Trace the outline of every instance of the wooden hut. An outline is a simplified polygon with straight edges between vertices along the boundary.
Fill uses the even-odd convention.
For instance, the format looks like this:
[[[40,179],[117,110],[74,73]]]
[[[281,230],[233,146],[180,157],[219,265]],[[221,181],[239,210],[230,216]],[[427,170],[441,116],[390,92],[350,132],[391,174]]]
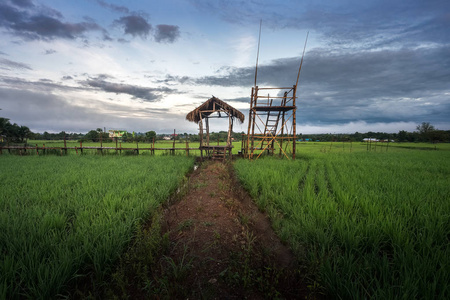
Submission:
[[[186,120],[197,123],[199,126],[200,150],[202,159],[204,150],[206,154],[214,159],[224,159],[227,155],[231,156],[232,142],[231,135],[233,128],[234,119],[237,119],[240,123],[244,123],[245,116],[239,111],[216,97],[212,96],[212,97],[195,109],[186,115]],[[228,132],[226,143],[226,145],[214,145],[210,144],[209,127],[209,118],[220,118],[222,117],[227,117],[229,121]]]

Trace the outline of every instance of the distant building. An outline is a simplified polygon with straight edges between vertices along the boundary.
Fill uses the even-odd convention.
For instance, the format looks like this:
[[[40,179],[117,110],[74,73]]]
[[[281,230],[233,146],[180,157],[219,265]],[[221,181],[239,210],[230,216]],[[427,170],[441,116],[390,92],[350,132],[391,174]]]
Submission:
[[[379,142],[379,140],[375,138],[365,138],[364,137],[363,142]]]

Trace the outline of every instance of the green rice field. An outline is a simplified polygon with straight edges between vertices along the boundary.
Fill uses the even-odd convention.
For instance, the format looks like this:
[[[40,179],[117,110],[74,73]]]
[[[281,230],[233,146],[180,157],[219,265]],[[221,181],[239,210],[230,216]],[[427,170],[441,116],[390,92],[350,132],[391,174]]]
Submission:
[[[295,161],[273,157],[264,157],[253,161],[238,159],[234,162],[235,173],[261,209],[269,214],[273,226],[282,240],[289,244],[305,269],[301,271],[310,284],[311,291],[324,293],[326,298],[349,299],[450,299],[450,144],[388,144],[369,145],[362,143],[337,142],[331,143],[309,142],[297,144],[297,157]],[[64,298],[75,281],[94,276],[97,282],[102,282],[133,237],[137,227],[153,213],[181,184],[185,175],[194,165],[194,156],[178,155],[94,155],[77,155],[72,151],[67,155],[10,155],[4,151],[0,159],[0,299],[41,299]],[[240,143],[235,143],[235,149],[240,148]]]
[[[0,299],[54,299],[59,294],[64,295],[65,288],[75,280],[87,276],[94,276],[100,280],[110,271],[113,264],[133,237],[136,227],[151,215],[153,211],[175,191],[182,181],[185,175],[193,166],[194,159],[183,156],[123,156],[125,157],[91,155],[87,156],[25,156],[1,155],[0,163]]]
[[[297,159],[293,161],[268,157],[254,161],[238,160],[234,164],[238,177],[257,203],[260,209],[268,212],[274,228],[282,240],[290,244],[298,258],[308,265],[306,273],[314,288],[322,291],[327,297],[341,299],[450,299],[450,148],[448,144],[433,145],[429,144],[400,144],[368,149],[364,143],[299,143],[297,147]]]

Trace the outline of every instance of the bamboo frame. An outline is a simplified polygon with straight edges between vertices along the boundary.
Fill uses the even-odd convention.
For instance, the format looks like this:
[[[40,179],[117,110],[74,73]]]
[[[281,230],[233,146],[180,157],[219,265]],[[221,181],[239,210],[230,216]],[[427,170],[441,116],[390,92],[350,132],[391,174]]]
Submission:
[[[292,159],[295,159],[296,119],[296,86],[291,87],[269,88],[260,88],[256,86],[252,88],[249,116],[249,121],[247,139],[244,151],[246,157],[250,159],[258,159],[265,152],[274,156],[275,148],[276,144],[279,148],[279,155],[290,159],[288,152],[292,154]],[[268,90],[272,92],[263,96],[258,95],[259,90]],[[288,142],[283,143],[284,139]],[[293,134],[284,134],[291,132]],[[283,146],[287,147],[284,150]]]

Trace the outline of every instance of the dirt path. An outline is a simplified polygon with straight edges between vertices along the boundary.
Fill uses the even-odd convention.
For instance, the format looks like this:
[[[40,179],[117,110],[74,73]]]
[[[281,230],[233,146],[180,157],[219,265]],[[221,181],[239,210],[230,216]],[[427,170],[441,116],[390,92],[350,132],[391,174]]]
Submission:
[[[301,276],[298,271],[297,262],[289,249],[283,245],[273,231],[267,216],[259,211],[252,200],[235,179],[231,165],[218,162],[206,162],[191,174],[186,192],[182,199],[166,208],[162,218],[162,233],[168,235],[169,245],[166,255],[167,264],[161,268],[172,268],[171,272],[178,272],[178,276],[171,276],[177,294],[171,294],[177,298],[212,299],[239,299],[246,298],[255,299],[280,297],[290,299],[303,298],[307,295],[305,287],[300,281]]]

